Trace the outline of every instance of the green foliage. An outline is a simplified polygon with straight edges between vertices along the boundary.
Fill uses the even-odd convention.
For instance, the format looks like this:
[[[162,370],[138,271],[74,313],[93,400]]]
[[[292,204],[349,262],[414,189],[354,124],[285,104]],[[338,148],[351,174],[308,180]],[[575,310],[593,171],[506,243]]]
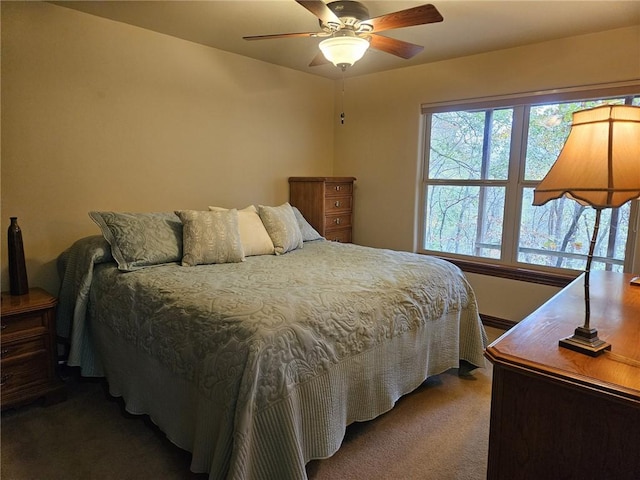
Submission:
[[[539,207],[532,206],[533,189],[508,178],[510,160],[515,158],[523,172],[525,181],[540,181],[555,162],[569,133],[573,112],[601,105],[605,100],[538,105],[526,109],[526,148],[523,159],[511,152],[514,109],[510,108],[439,113],[431,115],[428,169],[429,185],[426,196],[425,249],[501,259],[506,190],[518,184],[522,199],[520,218],[517,261],[563,268],[584,269],[595,215],[594,211],[566,198],[556,200]],[[620,269],[624,256],[630,209],[628,204],[617,210],[605,210],[596,249],[594,267]],[[625,103],[622,98],[605,103]]]

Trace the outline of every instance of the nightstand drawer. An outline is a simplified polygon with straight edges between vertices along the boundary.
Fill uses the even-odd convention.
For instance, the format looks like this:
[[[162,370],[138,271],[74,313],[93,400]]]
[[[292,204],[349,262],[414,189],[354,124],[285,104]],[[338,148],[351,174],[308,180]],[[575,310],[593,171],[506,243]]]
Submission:
[[[8,360],[21,355],[29,354],[40,351],[47,351],[48,347],[47,345],[48,337],[43,335],[11,342],[2,342],[0,349],[0,357],[3,361]]]
[[[343,243],[351,243],[352,239],[351,240],[351,235],[352,231],[350,227],[345,229],[327,230],[325,238],[330,241],[338,242]]]
[[[338,196],[336,197],[329,197],[325,198],[325,212],[329,215],[335,212],[340,212],[342,211],[351,212],[352,206],[353,196]]]
[[[325,221],[325,228],[326,230],[338,228],[346,228],[351,227],[351,214],[345,213],[346,214],[330,215],[326,216]]]
[[[353,189],[353,182],[325,182],[326,194],[327,196],[344,195],[352,195]]]
[[[8,335],[36,328],[46,328],[47,324],[46,313],[40,312],[33,313],[30,313],[8,317],[3,317],[1,321],[1,330],[0,330],[3,340],[7,334]]]
[[[41,382],[48,382],[50,375],[49,355],[45,349],[24,357],[19,357],[14,360],[3,360],[1,364],[0,385],[3,400],[7,394],[8,395],[31,384]]]

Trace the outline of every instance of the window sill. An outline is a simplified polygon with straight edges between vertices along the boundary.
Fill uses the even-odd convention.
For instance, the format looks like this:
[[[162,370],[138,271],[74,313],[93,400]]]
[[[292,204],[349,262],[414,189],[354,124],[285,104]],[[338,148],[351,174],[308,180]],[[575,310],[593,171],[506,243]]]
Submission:
[[[491,276],[557,287],[563,288],[578,276],[574,273],[561,274],[509,266],[484,263],[447,257],[439,257],[456,265],[465,272]]]

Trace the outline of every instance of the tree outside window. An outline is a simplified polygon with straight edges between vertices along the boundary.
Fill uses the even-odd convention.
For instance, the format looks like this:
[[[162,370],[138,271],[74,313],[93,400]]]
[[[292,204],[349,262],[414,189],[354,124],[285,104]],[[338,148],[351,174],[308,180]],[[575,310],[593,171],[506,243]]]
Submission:
[[[573,112],[605,104],[640,104],[640,96],[629,96],[550,103],[521,103],[517,105],[483,108],[476,102],[471,110],[458,106],[454,109],[425,113],[427,146],[425,154],[424,205],[422,247],[424,251],[492,259],[512,265],[525,264],[552,269],[584,270],[596,211],[565,198],[552,201],[542,206],[532,206],[533,190],[555,162],[569,133]],[[604,210],[592,268],[623,271],[627,245],[629,241],[629,226],[632,222],[630,202],[620,208]]]

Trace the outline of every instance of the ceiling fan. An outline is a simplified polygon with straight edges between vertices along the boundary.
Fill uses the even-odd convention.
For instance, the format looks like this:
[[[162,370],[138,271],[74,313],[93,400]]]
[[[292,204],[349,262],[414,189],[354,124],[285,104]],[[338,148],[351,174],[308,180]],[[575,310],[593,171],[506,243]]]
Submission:
[[[330,62],[344,70],[361,58],[369,47],[406,59],[411,58],[423,50],[422,46],[377,34],[382,31],[443,21],[443,17],[433,5],[427,4],[371,18],[365,5],[357,1],[349,0],[339,0],[326,3],[321,0],[294,0],[319,19],[320,31],[314,32],[287,33],[251,36],[244,36],[244,40],[260,40],[293,37],[327,37],[319,45],[320,51],[308,66],[316,66]]]

